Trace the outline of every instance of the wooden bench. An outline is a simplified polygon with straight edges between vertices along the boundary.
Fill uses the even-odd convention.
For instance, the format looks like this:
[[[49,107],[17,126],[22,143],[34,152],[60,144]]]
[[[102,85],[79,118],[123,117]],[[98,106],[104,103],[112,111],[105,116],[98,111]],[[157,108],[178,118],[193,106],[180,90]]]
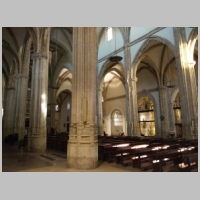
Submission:
[[[191,172],[193,171],[198,172],[198,153],[193,153],[195,154],[188,155],[183,157],[183,162],[179,164],[178,170],[180,171],[178,172]]]
[[[130,146],[124,147],[119,149],[118,154],[116,154],[116,163],[119,163],[124,166],[132,165],[133,161],[132,162],[132,157],[136,155],[137,149],[144,148],[150,145],[146,144],[145,144],[138,142],[134,142],[136,143],[131,143]]]
[[[146,147],[148,148],[141,149],[137,149],[136,153],[134,154],[136,155],[131,158],[132,159],[132,163],[133,167],[140,168],[142,170],[147,170],[152,168],[152,164],[151,162],[155,153],[152,149],[152,147]]]
[[[178,149],[169,149],[171,150],[167,150],[156,152],[152,161],[153,172],[163,172],[163,166],[165,166],[171,164],[173,166],[166,171],[177,171],[178,165],[179,164],[182,162],[182,155],[181,151],[178,151]]]
[[[120,143],[122,142],[114,144],[106,145],[103,147],[103,153],[102,151],[103,156],[103,160],[106,161],[111,162],[116,161],[116,159],[115,155],[119,153],[121,147],[124,146],[128,146],[131,144],[129,143]]]
[[[66,152],[67,150],[67,144],[69,137],[67,134],[64,133],[62,134],[51,135],[47,137],[47,148],[52,149],[53,149]]]

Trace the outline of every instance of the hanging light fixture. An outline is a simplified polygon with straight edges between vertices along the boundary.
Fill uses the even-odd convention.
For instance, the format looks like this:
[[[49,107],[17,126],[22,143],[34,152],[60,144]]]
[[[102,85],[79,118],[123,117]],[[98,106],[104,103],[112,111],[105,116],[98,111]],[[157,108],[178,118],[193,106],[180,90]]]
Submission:
[[[170,66],[169,52],[168,46],[167,48],[167,54],[168,60],[169,74],[169,86],[167,83],[167,87],[170,88],[174,88],[175,86],[176,85],[172,85],[171,81],[172,83],[172,76]]]
[[[110,57],[109,60],[112,62],[118,62],[122,60],[122,57],[117,55],[116,52],[116,30],[114,31],[115,35],[115,53],[116,55]]]

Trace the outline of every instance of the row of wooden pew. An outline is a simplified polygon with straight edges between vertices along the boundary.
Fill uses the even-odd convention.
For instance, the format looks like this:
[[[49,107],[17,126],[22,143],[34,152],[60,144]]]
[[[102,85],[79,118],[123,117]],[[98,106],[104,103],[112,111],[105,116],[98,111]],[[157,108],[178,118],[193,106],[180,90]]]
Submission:
[[[47,136],[47,148],[56,150],[60,151],[67,152],[67,143],[69,138],[69,134],[64,132],[62,133],[56,134],[52,134]]]
[[[165,165],[168,171],[185,171],[198,170],[198,139],[194,140],[187,140],[183,138],[179,139],[159,138],[129,138],[103,137],[99,137],[99,145],[98,143],[99,151],[99,159],[110,162],[115,162],[124,166],[131,165],[134,167],[140,168],[142,170],[147,170],[152,169],[153,172],[160,172],[165,171]],[[192,168],[191,169],[190,161],[193,162]]]

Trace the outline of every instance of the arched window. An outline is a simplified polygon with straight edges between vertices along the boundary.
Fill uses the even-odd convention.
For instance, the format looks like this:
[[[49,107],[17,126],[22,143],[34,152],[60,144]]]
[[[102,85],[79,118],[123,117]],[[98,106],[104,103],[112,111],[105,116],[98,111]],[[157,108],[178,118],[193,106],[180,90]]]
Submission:
[[[59,111],[59,105],[57,103],[55,106],[55,111]]]
[[[117,109],[113,111],[111,117],[111,135],[121,135],[122,132],[123,134],[123,120],[122,113],[118,110]]]
[[[110,41],[112,38],[112,27],[107,27],[107,41]]]

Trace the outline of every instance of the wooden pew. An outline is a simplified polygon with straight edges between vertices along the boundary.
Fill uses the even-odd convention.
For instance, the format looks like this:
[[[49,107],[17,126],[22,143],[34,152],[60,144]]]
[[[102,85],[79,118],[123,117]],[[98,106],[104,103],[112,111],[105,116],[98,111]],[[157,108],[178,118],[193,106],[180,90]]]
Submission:
[[[105,147],[105,153],[106,151],[105,156],[105,157],[108,162],[111,162],[116,161],[116,155],[119,154],[124,147],[128,147],[130,144],[131,143],[120,142],[122,143],[114,144],[113,144],[110,146]]]
[[[116,163],[119,163],[124,166],[132,165],[132,157],[137,153],[137,149],[145,148],[150,145],[138,142],[134,142],[136,143],[132,143],[130,146],[121,148],[116,156]]]
[[[198,153],[193,153],[195,154],[188,155],[183,157],[183,162],[179,164],[178,169],[179,172],[191,172],[193,171],[198,172]]]
[[[152,147],[146,147],[148,148],[141,149],[137,149],[137,151],[134,157],[131,158],[132,160],[133,167],[136,167],[142,169],[140,170],[145,170],[153,168],[152,167],[152,165],[151,160],[152,160],[155,153],[152,149]]]
[[[195,147],[193,146],[190,146],[186,147],[180,147],[172,149],[169,148],[168,150],[164,151],[160,151],[156,153],[152,162],[153,166],[153,171],[160,172],[164,171],[163,168],[163,166],[165,166],[169,164],[173,163],[173,166],[169,167],[168,166],[165,168],[168,168],[167,171],[178,171],[178,165],[183,162],[183,157],[191,155],[195,153]],[[177,145],[173,145],[174,147]]]
[[[61,133],[59,134],[51,135],[47,136],[47,148],[52,149],[53,149],[61,151],[65,151],[66,153],[67,149],[67,144],[69,137],[67,133]]]

